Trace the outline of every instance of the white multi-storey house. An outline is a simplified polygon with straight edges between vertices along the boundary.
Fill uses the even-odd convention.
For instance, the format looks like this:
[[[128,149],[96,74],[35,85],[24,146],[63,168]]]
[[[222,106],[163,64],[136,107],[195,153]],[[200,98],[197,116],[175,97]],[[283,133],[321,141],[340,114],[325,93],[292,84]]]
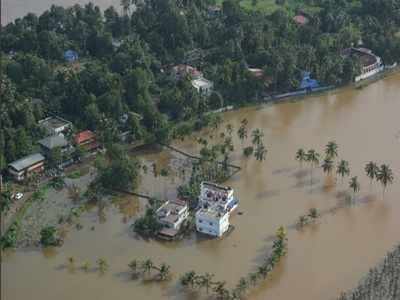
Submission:
[[[189,216],[189,212],[187,204],[182,201],[177,200],[173,201],[168,201],[161,206],[156,212],[158,221],[164,227],[160,231],[160,235],[170,237],[174,237],[178,232],[182,224]]]
[[[199,198],[199,207],[204,208],[216,206],[220,207],[220,209],[228,211],[230,213],[237,208],[238,204],[238,200],[234,196],[234,191],[231,187],[227,187],[219,185],[214,183],[206,182],[201,182],[201,190]]]
[[[229,220],[230,213],[227,211],[217,209],[214,207],[207,208],[200,208],[196,213],[196,227],[197,231],[211,236],[220,237],[228,230],[230,225]]]
[[[231,212],[238,206],[238,200],[233,196],[234,192],[232,188],[222,186],[208,182],[201,182],[201,190],[199,198],[199,209],[196,214],[196,227],[197,231],[211,236],[220,237],[229,229],[230,225],[229,220]]]

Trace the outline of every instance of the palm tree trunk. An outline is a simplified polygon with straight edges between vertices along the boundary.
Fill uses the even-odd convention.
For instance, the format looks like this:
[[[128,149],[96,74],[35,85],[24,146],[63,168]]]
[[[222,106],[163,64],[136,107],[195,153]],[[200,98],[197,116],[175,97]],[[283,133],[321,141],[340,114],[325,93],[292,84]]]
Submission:
[[[311,166],[310,179],[310,186],[312,189],[313,179],[313,166]]]

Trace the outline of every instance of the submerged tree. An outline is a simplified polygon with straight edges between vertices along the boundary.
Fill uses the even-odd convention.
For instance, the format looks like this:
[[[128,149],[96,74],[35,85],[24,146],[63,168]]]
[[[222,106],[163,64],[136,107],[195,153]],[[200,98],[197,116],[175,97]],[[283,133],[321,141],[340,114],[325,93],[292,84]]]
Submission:
[[[267,152],[267,150],[263,144],[258,144],[255,150],[254,155],[257,161],[261,161],[265,160]]]
[[[370,180],[370,186],[371,186],[374,179],[377,178],[379,172],[379,168],[376,163],[375,163],[371,161],[370,162],[366,164],[365,169],[366,174]]]
[[[244,141],[248,136],[247,127],[247,121],[245,118],[243,121],[242,119],[241,125],[238,130],[237,133],[238,136],[241,141],[242,145]]]
[[[343,160],[341,160],[338,165],[337,168],[336,173],[341,176],[343,182],[343,178],[346,176],[349,176],[350,172],[349,163],[347,161]]]
[[[382,164],[377,175],[377,179],[381,184],[383,188],[383,197],[384,197],[386,189],[388,185],[393,183],[394,178],[393,173],[389,166],[384,164]]]
[[[305,151],[303,151],[305,150],[301,148],[297,150],[295,158],[295,159],[299,162],[301,169],[303,164],[306,160],[307,162],[307,155]]]
[[[240,299],[241,299],[246,292],[249,286],[249,284],[245,277],[244,279],[242,276],[237,284],[233,292],[234,295]]]
[[[310,164],[310,185],[312,185],[313,179],[313,170],[319,163],[319,159],[320,155],[313,149],[310,149],[307,153],[306,157],[306,161]]]
[[[159,268],[156,267],[156,268],[158,271],[159,272],[158,275],[161,281],[163,281],[167,279],[170,274],[170,266],[164,263],[163,262]]]
[[[264,135],[264,134],[261,129],[256,129],[252,131],[252,142],[254,146],[258,146],[258,145],[262,144],[263,139]]]
[[[128,265],[132,272],[132,275],[135,276],[137,275],[138,270],[139,266],[139,262],[135,259],[136,260],[132,260]]]
[[[324,172],[325,173],[329,175],[330,175],[333,170],[334,166],[333,164],[333,160],[329,158],[325,158],[321,166]]]
[[[56,246],[60,244],[60,240],[57,236],[57,229],[53,226],[47,226],[43,228],[40,233],[40,243],[44,246],[46,247],[51,246]]]
[[[352,189],[353,193],[353,200],[355,197],[356,193],[360,191],[360,184],[358,180],[357,176],[350,178],[349,187]]]
[[[196,275],[195,271],[189,271],[182,275],[180,279],[180,283],[184,286],[189,286],[192,288],[194,288],[197,282],[196,281]]]
[[[83,271],[87,273],[88,271],[89,273],[90,267],[90,263],[87,261],[85,261],[82,265],[81,267]]]
[[[228,123],[226,126],[226,130],[229,136],[231,137],[233,132],[233,128],[232,124]]]
[[[336,142],[335,141],[331,141],[326,145],[325,150],[326,159],[327,158],[332,160],[335,159],[338,155],[338,146]]]
[[[214,274],[206,273],[203,275],[201,275],[199,282],[199,284],[200,286],[205,288],[207,293],[209,293],[209,290],[213,283],[212,279],[213,281]]]
[[[145,274],[149,275],[154,265],[151,259],[148,259],[143,262],[142,263],[140,267],[141,267],[143,273],[147,273]]]
[[[226,282],[224,281],[220,281],[222,282],[216,282],[215,284],[214,291],[217,297],[222,300],[226,300],[230,299],[230,294],[229,290],[225,288]]]
[[[103,274],[108,270],[109,266],[107,262],[104,258],[99,258],[97,261],[97,263],[100,274]]]

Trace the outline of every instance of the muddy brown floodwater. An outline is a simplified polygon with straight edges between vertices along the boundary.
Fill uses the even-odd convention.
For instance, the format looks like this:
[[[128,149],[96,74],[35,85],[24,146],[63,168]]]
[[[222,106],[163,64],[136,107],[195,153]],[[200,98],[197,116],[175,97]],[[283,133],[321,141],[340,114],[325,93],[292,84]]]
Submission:
[[[325,188],[325,178],[321,170],[314,171],[314,185],[310,187],[309,176],[299,176],[299,166],[294,160],[295,151],[300,147],[316,149],[321,152],[328,141],[336,140],[339,145],[339,157],[350,161],[352,176],[359,176],[362,186],[356,205],[339,209],[333,214],[325,214],[319,223],[299,231],[293,229],[288,231],[289,251],[287,256],[272,273],[272,277],[249,294],[249,299],[335,299],[341,291],[354,287],[362,276],[386,254],[400,239],[400,201],[399,197],[400,143],[400,75],[394,75],[360,90],[349,88],[298,102],[244,109],[224,114],[224,120],[233,124],[237,129],[244,116],[249,120],[249,127],[263,128],[268,152],[267,161],[242,160],[240,142],[236,140],[235,162],[244,168],[227,183],[233,187],[241,202],[239,209],[244,214],[232,216],[231,221],[236,228],[229,236],[221,240],[201,240],[194,237],[175,243],[150,242],[137,239],[130,233],[129,226],[133,221],[129,217],[144,208],[140,205],[129,206],[128,214],[118,206],[106,208],[100,219],[95,208],[82,218],[82,231],[72,230],[67,236],[64,246],[51,252],[43,252],[36,250],[17,251],[6,255],[2,265],[2,299],[11,300],[34,299],[48,300],[171,299],[203,299],[204,295],[182,293],[177,283],[180,274],[193,269],[200,273],[212,272],[218,280],[226,280],[230,287],[242,276],[255,269],[271,245],[269,238],[279,225],[290,225],[311,207],[326,211],[342,202],[341,192],[346,190],[348,179],[332,188]],[[149,257],[157,263],[165,262],[171,265],[174,277],[169,283],[144,284],[130,279],[127,265],[133,258],[144,259]],[[370,160],[390,164],[397,178],[382,200],[382,188],[374,183],[371,188],[364,172],[364,165]],[[68,256],[74,256],[78,262],[88,260],[94,263],[99,256],[106,258],[111,268],[103,277],[96,272],[70,272],[63,267]],[[172,183],[162,184],[147,174],[141,182],[141,189],[173,197]],[[139,155],[142,159],[168,165],[174,155],[166,151],[159,154],[154,153]],[[174,145],[193,153],[199,150],[197,144],[190,139]]]
[[[109,6],[113,6],[117,11],[121,11],[120,0],[2,0],[0,3],[2,3],[2,13],[1,18],[2,24],[6,24],[13,21],[17,18],[20,18],[31,12],[39,15],[50,8],[51,5],[63,6],[64,7],[72,6],[76,4],[82,5],[82,6],[90,2],[92,2],[103,10],[107,9]]]

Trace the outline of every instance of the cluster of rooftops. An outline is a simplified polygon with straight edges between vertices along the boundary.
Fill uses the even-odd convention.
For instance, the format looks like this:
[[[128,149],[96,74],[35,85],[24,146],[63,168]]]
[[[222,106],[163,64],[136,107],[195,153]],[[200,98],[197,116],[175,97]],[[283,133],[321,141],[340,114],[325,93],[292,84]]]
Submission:
[[[82,131],[73,135],[72,142],[68,140],[65,135],[72,130],[72,123],[58,116],[52,116],[39,121],[39,126],[46,132],[47,136],[37,142],[40,148],[40,152],[23,157],[9,164],[8,169],[9,174],[17,181],[21,181],[35,173],[39,173],[44,171],[46,159],[48,160],[53,150],[57,148],[62,152],[60,153],[66,157],[60,164],[61,166],[69,164],[73,162],[71,156],[66,154],[72,154],[72,153],[76,147],[81,147],[89,152],[94,152],[99,148],[99,144],[97,142],[95,133],[89,130]]]
[[[195,214],[196,230],[200,233],[211,236],[220,237],[230,228],[229,218],[231,213],[238,207],[238,201],[233,195],[234,192],[232,188],[223,186],[209,182],[201,182],[201,190],[198,201],[198,206]],[[161,206],[157,211],[158,222],[164,226],[159,233],[161,237],[173,238],[178,234],[181,226],[189,216],[189,210],[186,201],[176,200],[172,201],[168,201]]]

